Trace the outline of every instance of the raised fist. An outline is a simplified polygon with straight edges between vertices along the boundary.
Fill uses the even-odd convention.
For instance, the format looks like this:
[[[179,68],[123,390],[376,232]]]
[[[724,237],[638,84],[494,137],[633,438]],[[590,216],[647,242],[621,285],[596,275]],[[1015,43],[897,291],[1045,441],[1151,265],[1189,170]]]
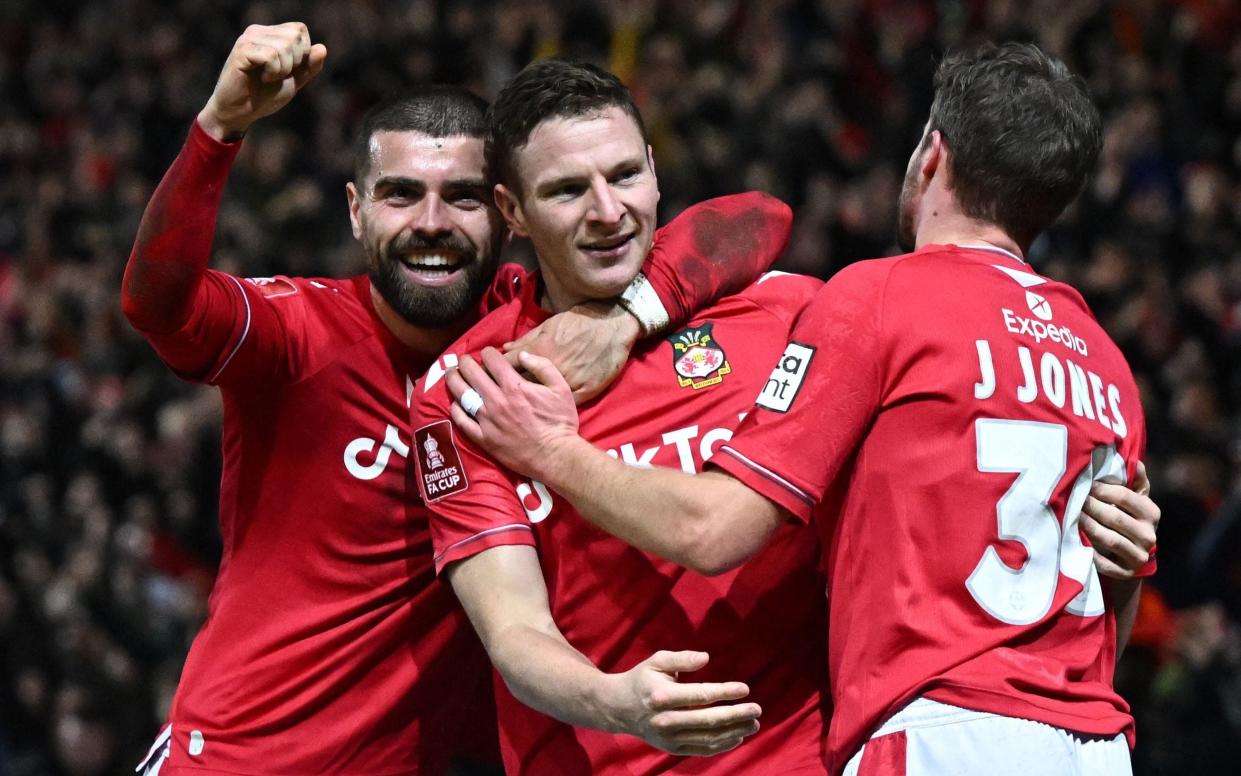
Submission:
[[[212,95],[198,117],[201,127],[218,140],[227,141],[238,140],[254,121],[277,111],[289,102],[300,89],[322,70],[328,52],[324,44],[312,43],[307,26],[299,21],[272,26],[251,25],[238,38],[222,70]]]

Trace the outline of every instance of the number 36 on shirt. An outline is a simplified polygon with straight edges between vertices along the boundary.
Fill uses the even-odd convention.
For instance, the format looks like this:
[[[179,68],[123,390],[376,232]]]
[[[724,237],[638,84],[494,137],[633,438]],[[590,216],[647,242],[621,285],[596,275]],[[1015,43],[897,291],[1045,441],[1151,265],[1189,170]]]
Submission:
[[[1100,616],[1104,610],[1100,581],[1094,566],[1092,550],[1083,543],[1079,529],[1080,513],[1094,481],[1126,482],[1125,463],[1113,446],[1096,447],[1089,464],[1075,475],[1062,523],[1049,504],[1066,472],[1068,455],[1068,429],[1061,424],[1005,419],[977,419],[975,425],[979,472],[1019,475],[997,504],[998,539],[1020,542],[1028,552],[1028,560],[1021,568],[1013,569],[1002,560],[993,545],[988,547],[965,583],[974,600],[993,617],[1008,624],[1029,626],[1050,613],[1061,574],[1082,584],[1083,590],[1065,606],[1068,613],[1085,617]]]

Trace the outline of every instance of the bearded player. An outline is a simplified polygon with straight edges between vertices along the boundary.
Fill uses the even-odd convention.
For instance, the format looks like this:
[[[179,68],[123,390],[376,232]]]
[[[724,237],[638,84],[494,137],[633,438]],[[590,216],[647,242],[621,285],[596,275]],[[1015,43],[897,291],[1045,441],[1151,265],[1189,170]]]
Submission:
[[[593,523],[638,547],[696,568],[719,573],[744,561],[791,523],[817,523],[830,590],[830,669],[834,714],[827,748],[832,774],[1128,774],[1134,721],[1112,685],[1114,665],[1134,616],[1140,577],[1150,573],[1157,509],[1147,498],[1110,484],[1132,481],[1146,434],[1137,388],[1123,358],[1073,289],[1038,275],[1022,259],[1027,248],[1082,188],[1102,144],[1099,119],[1081,80],[1033,46],[1008,44],[946,58],[939,68],[930,120],[910,160],[899,211],[904,256],[855,264],[835,276],[807,306],[754,409],[702,476],[625,466],[578,437],[576,414],[550,364],[528,356],[522,363],[552,389],[518,380],[494,358],[487,364],[496,381],[468,360],[461,370],[482,399],[476,419],[454,410],[462,434],[571,502]],[[1141,520],[1094,501],[1104,494]],[[1101,581],[1095,565],[1118,578]],[[1083,543],[1082,526],[1098,551]]]
[[[239,37],[186,143],[147,208],[126,272],[122,296],[125,314],[178,376],[220,387],[224,408],[220,527],[225,550],[204,626],[191,647],[165,728],[147,760],[148,772],[211,774],[329,773],[442,774],[453,754],[485,751],[491,711],[486,661],[449,591],[434,579],[425,512],[408,486],[408,402],[414,379],[443,365],[438,353],[476,320],[480,299],[491,285],[493,301],[517,294],[519,273],[510,267],[491,283],[504,231],[484,179],[484,102],[461,89],[431,88],[375,108],[363,123],[347,198],[353,231],[367,257],[368,273],[347,279],[241,278],[208,269],[214,227],[227,175],[249,126],[287,104],[323,67],[327,52],[300,23],[250,27]],[[787,235],[788,210],[768,198],[742,196],[690,210],[670,230],[627,302],[650,325],[683,316],[731,283],[738,288],[776,256],[758,249],[724,266],[698,249],[703,234],[749,236],[756,230]],[[604,337],[587,335],[581,360],[615,365],[639,329],[637,320],[598,314]],[[688,261],[696,280],[685,289],[674,288],[678,270]],[[563,342],[571,324],[539,339]],[[583,377],[583,392],[604,381]]]

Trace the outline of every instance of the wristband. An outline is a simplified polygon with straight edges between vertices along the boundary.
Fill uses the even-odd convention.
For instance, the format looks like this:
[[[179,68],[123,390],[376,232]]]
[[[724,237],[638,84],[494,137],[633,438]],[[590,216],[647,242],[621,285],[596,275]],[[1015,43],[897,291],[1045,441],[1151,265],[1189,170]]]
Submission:
[[[643,336],[650,336],[662,330],[670,324],[670,318],[660,298],[643,273],[639,272],[619,298],[619,304],[638,320]]]

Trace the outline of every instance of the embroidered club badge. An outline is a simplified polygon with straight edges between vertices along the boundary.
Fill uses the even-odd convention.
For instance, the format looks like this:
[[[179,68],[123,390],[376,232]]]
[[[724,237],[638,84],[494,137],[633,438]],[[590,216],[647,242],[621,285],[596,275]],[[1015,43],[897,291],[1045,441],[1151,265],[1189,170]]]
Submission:
[[[666,338],[673,345],[673,362],[679,385],[683,387],[691,387],[696,390],[720,383],[724,376],[731,373],[731,367],[722,348],[714,336],[712,323],[704,323],[699,326],[685,329]]]

